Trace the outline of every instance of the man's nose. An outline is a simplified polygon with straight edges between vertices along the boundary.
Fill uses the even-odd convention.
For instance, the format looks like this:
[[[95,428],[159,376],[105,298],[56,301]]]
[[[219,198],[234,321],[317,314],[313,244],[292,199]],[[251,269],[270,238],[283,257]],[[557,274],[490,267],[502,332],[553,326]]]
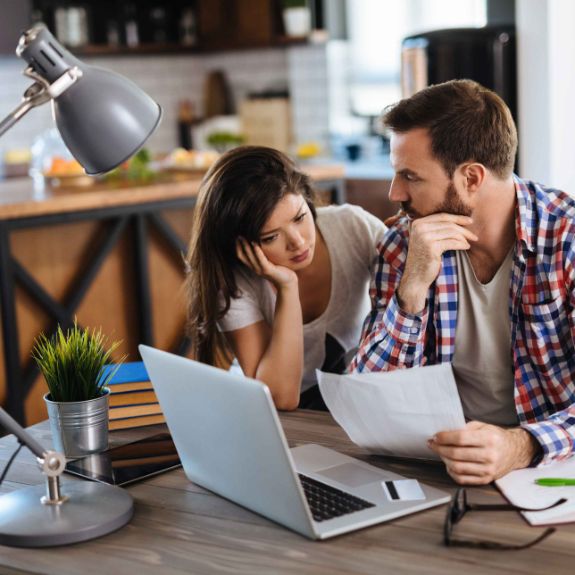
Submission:
[[[409,196],[408,195],[405,187],[401,181],[395,176],[392,181],[389,191],[388,195],[390,200],[394,202],[403,202],[409,200]]]

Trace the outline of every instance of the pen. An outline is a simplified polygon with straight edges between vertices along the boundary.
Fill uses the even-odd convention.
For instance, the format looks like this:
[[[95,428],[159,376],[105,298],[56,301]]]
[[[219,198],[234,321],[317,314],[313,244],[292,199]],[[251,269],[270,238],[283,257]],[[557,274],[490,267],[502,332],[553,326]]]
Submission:
[[[550,487],[571,486],[575,486],[575,478],[539,478],[535,480],[535,484],[542,486]]]

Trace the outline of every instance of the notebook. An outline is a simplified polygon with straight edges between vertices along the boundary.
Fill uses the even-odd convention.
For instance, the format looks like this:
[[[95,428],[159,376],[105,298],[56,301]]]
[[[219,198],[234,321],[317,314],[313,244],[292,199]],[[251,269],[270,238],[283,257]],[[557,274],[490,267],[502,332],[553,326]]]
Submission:
[[[509,502],[519,507],[530,508],[543,508],[552,505],[560,499],[565,498],[566,502],[556,507],[544,511],[534,512],[523,512],[522,514],[529,523],[536,526],[575,522],[575,487],[571,486],[561,487],[548,487],[537,485],[534,480],[546,477],[575,478],[575,455],[567,460],[540,467],[522,469],[513,471],[496,481],[497,486]]]

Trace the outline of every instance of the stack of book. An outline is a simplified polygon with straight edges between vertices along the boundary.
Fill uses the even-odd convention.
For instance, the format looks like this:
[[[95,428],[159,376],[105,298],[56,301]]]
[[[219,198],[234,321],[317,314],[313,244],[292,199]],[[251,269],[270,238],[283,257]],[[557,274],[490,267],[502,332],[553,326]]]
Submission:
[[[120,365],[108,385],[110,389],[109,408],[109,429],[113,430],[165,423],[165,419],[159,404],[143,362],[128,362]],[[105,369],[104,375],[118,366],[109,364]]]

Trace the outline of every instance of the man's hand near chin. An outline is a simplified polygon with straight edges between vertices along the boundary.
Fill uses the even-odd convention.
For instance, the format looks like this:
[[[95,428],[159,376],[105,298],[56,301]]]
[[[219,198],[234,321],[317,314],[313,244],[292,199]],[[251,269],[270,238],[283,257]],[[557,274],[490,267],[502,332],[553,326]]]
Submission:
[[[481,484],[487,484],[515,469],[528,467],[540,448],[534,437],[528,432],[520,428],[513,428],[507,429],[476,421],[471,421],[462,430],[439,432],[428,442],[429,447],[440,456],[446,465],[448,473],[457,483],[466,485]]]

